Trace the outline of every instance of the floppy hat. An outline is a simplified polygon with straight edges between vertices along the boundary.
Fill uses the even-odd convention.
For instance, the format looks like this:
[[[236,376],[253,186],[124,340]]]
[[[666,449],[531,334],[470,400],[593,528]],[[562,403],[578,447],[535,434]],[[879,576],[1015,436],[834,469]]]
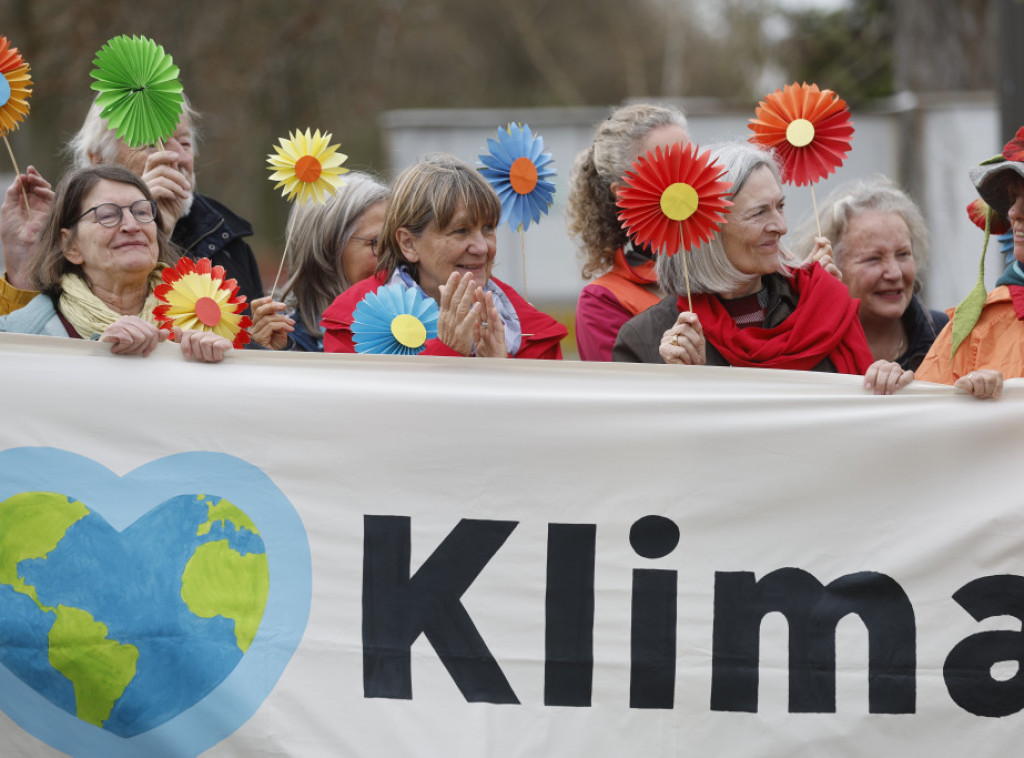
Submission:
[[[1005,145],[1001,154],[987,160],[969,170],[969,176],[981,197],[994,211],[1005,216],[1008,212],[1012,204],[1009,188],[1016,175],[1024,179],[1024,125],[1017,132],[1014,138]]]

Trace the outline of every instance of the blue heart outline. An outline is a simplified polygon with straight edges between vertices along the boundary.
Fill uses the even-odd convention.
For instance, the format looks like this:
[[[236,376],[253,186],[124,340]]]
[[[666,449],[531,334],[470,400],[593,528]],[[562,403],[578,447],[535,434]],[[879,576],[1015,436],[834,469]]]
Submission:
[[[166,499],[186,493],[212,492],[240,506],[259,528],[267,556],[270,584],[264,616],[252,645],[232,672],[202,700],[155,728],[126,739],[93,726],[56,707],[10,671],[0,665],[0,710],[24,729],[52,747],[77,758],[176,758],[195,756],[227,738],[247,721],[271,693],[304,635],[311,605],[312,563],[306,530],[292,504],[261,469],[239,458],[223,453],[193,451],[172,455],[149,462],[121,477],[88,457],[53,447],[22,447],[0,451],[0,501],[26,491],[54,492],[74,497],[121,532]]]

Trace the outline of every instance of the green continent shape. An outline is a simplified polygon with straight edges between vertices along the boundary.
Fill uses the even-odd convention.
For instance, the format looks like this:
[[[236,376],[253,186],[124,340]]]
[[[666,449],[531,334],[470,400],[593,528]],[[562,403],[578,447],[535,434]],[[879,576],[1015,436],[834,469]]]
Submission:
[[[135,646],[107,638],[108,627],[83,610],[58,604],[56,611],[57,618],[49,634],[49,660],[52,666],[72,682],[75,693],[78,718],[99,727],[108,718],[113,707],[135,675],[139,652]]]
[[[197,536],[203,536],[209,534],[213,525],[218,521],[225,524],[230,523],[235,527],[236,531],[247,530],[259,536],[259,532],[254,523],[242,510],[225,499],[221,499],[216,505],[208,500],[208,519],[205,523],[200,525],[197,531]],[[198,495],[197,499],[205,499],[205,495]]]
[[[15,591],[28,596],[43,610],[52,610],[41,605],[35,589],[17,575],[17,566],[23,560],[43,558],[53,551],[72,525],[90,513],[83,504],[64,495],[44,492],[26,492],[9,497],[0,504],[0,584],[11,586]]]
[[[226,539],[200,545],[186,564],[183,574],[181,596],[191,612],[202,618],[225,617],[234,620],[236,643],[243,653],[247,651],[255,636],[264,612],[269,589],[269,574],[266,555],[252,553],[243,555],[232,549]]]

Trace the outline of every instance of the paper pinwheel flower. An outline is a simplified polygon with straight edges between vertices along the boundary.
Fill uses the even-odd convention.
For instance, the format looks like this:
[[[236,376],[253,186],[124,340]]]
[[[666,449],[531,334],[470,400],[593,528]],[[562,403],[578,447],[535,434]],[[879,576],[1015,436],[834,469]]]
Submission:
[[[357,352],[367,354],[417,355],[424,350],[426,341],[437,336],[438,305],[434,300],[423,295],[414,288],[407,288],[398,283],[393,283],[366,295],[356,308],[353,317],[352,331]]]
[[[146,37],[121,35],[110,40],[97,52],[93,63],[97,68],[89,72],[94,80],[90,88],[99,92],[95,102],[101,109],[101,115],[121,139],[132,148],[156,144],[172,135],[178,123],[182,110],[183,99],[178,67],[160,45]]]
[[[0,79],[0,134],[5,136],[16,128],[29,112],[29,107],[27,101],[31,94],[32,81],[29,74],[30,68],[16,48],[11,48],[7,38],[0,36],[0,74],[4,75]]]
[[[1010,231],[1011,227],[1009,220],[1004,216],[996,212],[981,198],[977,198],[967,206],[967,212],[971,221],[983,231],[987,231],[992,234],[1000,235]]]
[[[166,268],[161,275],[165,283],[157,286],[154,291],[155,296],[163,303],[154,309],[154,314],[161,328],[170,329],[175,326],[185,329],[212,332],[231,340],[236,349],[249,342],[249,336],[245,329],[251,325],[251,318],[240,314],[245,307],[246,300],[245,296],[237,296],[238,286],[234,279],[225,279],[225,269],[221,266],[213,266],[208,258],[202,258],[196,261],[183,256],[174,268]]]
[[[345,183],[340,177],[349,170],[340,166],[348,156],[337,152],[338,144],[330,145],[331,133],[322,134],[318,129],[313,135],[308,128],[305,132],[297,131],[289,135],[289,139],[279,138],[280,146],[275,146],[276,154],[268,155],[269,169],[273,172],[269,180],[278,182],[274,188],[284,187],[281,194],[291,201],[297,193],[300,201],[314,200],[322,205],[328,193],[332,195]]]
[[[790,84],[767,96],[756,109],[755,116],[748,125],[754,134],[750,141],[775,150],[781,167],[783,181],[799,186],[811,184],[825,177],[841,165],[849,152],[853,128],[846,103],[830,90],[820,90],[816,84]]]
[[[626,185],[619,190],[617,202],[620,212],[618,217],[636,244],[650,246],[661,254],[673,255],[682,250],[689,250],[710,239],[724,221],[724,213],[733,203],[725,198],[731,188],[731,183],[719,180],[726,170],[710,159],[710,150],[699,156],[697,145],[672,145],[663,153],[660,147],[637,159],[623,177]]]
[[[496,140],[490,137],[487,142],[490,153],[477,156],[483,165],[480,171],[498,194],[502,204],[503,217],[513,231],[527,230],[531,222],[539,222],[541,215],[547,213],[553,201],[554,184],[546,178],[556,175],[551,154],[543,152],[543,140],[539,135],[534,137],[529,126],[510,123],[506,129],[498,128]]]

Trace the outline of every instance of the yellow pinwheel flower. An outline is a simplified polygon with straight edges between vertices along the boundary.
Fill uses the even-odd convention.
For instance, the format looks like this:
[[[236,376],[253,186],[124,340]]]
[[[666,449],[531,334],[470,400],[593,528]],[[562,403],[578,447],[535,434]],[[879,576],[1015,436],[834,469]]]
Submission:
[[[328,133],[321,134],[319,130],[312,134],[308,128],[305,132],[297,131],[290,134],[289,139],[279,138],[280,146],[275,146],[276,154],[267,155],[271,172],[270,181],[276,181],[275,189],[283,187],[282,193],[290,202],[297,194],[302,202],[313,200],[318,203],[324,204],[327,192],[332,195],[345,182],[340,177],[349,170],[340,166],[348,156],[337,152],[338,144],[328,145],[332,135]]]

